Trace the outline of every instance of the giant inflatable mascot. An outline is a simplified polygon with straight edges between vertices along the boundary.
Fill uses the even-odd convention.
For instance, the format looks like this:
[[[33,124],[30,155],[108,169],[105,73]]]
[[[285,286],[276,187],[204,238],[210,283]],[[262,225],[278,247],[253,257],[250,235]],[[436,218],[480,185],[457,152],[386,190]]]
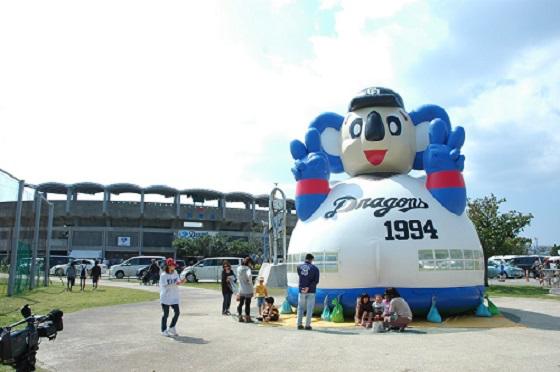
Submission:
[[[293,140],[289,148],[296,164],[291,168],[296,180],[296,208],[299,220],[291,236],[288,258],[288,299],[294,306],[297,302],[298,280],[296,269],[307,253],[312,253],[321,272],[316,300],[318,310],[327,295],[329,299],[339,297],[346,311],[353,311],[357,296],[365,292],[371,295],[382,293],[385,287],[396,287],[409,304],[415,314],[427,314],[434,296],[441,312],[445,314],[461,313],[476,308],[483,290],[483,254],[474,226],[465,214],[466,190],[462,174],[465,157],[460,153],[466,135],[462,126],[452,129],[449,117],[443,108],[435,105],[426,105],[407,113],[401,96],[390,89],[375,87],[366,89],[352,99],[345,117],[332,113],[320,114],[309,126],[304,142]],[[341,182],[329,182],[331,173],[345,172],[351,177]],[[426,176],[414,177],[408,174],[412,169],[425,171]]]

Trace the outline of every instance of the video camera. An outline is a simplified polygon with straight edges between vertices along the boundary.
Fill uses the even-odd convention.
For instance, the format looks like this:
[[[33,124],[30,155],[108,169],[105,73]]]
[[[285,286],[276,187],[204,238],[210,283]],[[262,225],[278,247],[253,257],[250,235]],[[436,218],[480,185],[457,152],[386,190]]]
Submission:
[[[26,372],[35,370],[36,356],[40,341],[39,339],[44,337],[53,340],[57,337],[57,332],[63,330],[63,312],[57,309],[50,312],[45,316],[37,315],[33,315],[31,310],[27,304],[20,310],[24,320],[8,326],[0,328],[0,362],[15,367],[17,372]],[[12,329],[27,322],[27,326],[23,329],[14,331]]]

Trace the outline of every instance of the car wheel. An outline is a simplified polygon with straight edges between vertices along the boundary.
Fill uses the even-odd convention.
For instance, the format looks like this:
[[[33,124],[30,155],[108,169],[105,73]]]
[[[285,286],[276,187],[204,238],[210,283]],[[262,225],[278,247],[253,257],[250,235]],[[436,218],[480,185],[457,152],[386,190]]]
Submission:
[[[56,268],[55,275],[59,276],[63,276],[64,274],[64,270],[60,268],[58,268],[57,270]]]
[[[196,281],[196,278],[194,274],[192,273],[188,273],[185,278],[188,281],[186,282],[192,283]]]
[[[124,278],[124,272],[122,271],[118,271],[118,273],[117,271],[115,275],[116,277],[116,278],[120,279]]]

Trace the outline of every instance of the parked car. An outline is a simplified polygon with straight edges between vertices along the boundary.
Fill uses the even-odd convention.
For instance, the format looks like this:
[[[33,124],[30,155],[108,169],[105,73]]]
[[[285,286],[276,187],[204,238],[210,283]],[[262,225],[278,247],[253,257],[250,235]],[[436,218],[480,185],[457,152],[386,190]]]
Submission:
[[[151,259],[161,260],[165,260],[165,256],[137,256],[124,261],[120,264],[111,266],[109,271],[110,277],[115,277],[121,279],[124,277],[128,277],[135,276],[139,268],[147,266],[151,264]]]
[[[532,267],[535,261],[536,260],[540,260],[542,263],[546,257],[544,256],[530,255],[532,256],[519,256],[514,258],[509,261],[509,265],[516,266],[523,270],[531,270]]]
[[[214,257],[212,258],[206,258],[199,261],[195,264],[191,266],[187,266],[181,273],[181,278],[185,278],[189,282],[193,282],[201,280],[205,280],[220,281],[221,279],[222,265],[225,259],[230,263],[235,273],[236,268],[242,263],[242,259],[237,257]]]
[[[504,264],[504,269],[506,273],[506,278],[520,278],[524,277],[524,270],[520,268],[513,266],[509,264]],[[492,260],[489,260],[487,268],[488,278],[494,278],[500,276],[500,266],[501,262]]]
[[[88,277],[91,275],[91,270],[95,263],[95,259],[75,259],[71,262],[74,262],[76,266],[78,276],[82,265],[85,265]],[[62,276],[66,275],[66,271],[70,263],[58,265],[54,265],[56,266],[50,268],[49,274],[51,275]],[[107,266],[101,263],[97,265],[99,265],[101,269],[101,274],[103,275],[107,273]]]
[[[63,265],[67,264],[72,261],[76,259],[75,258],[71,256],[59,255],[50,255],[49,258],[49,268],[52,268],[58,265]]]

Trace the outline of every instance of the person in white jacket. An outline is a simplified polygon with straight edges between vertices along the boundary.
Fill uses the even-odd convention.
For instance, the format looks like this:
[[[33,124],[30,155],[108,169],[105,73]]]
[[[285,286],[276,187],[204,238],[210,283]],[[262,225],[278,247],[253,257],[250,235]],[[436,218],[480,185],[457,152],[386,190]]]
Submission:
[[[179,306],[180,298],[178,286],[186,281],[180,278],[175,269],[176,265],[175,261],[171,258],[168,258],[165,263],[164,271],[160,276],[159,282],[160,290],[160,300],[163,313],[161,321],[161,331],[163,336],[178,336],[178,334],[175,327],[180,314]],[[169,315],[169,307],[173,307],[174,315],[168,329],[167,325],[167,319]]]
[[[250,314],[250,309],[251,299],[253,295],[253,289],[252,274],[251,269],[253,265],[253,261],[250,257],[246,257],[243,261],[242,265],[237,268],[237,276],[239,283],[239,290],[238,294],[239,304],[237,308],[239,318],[239,322],[245,322],[249,323],[252,322]],[[245,304],[245,314],[243,317],[242,310]]]

